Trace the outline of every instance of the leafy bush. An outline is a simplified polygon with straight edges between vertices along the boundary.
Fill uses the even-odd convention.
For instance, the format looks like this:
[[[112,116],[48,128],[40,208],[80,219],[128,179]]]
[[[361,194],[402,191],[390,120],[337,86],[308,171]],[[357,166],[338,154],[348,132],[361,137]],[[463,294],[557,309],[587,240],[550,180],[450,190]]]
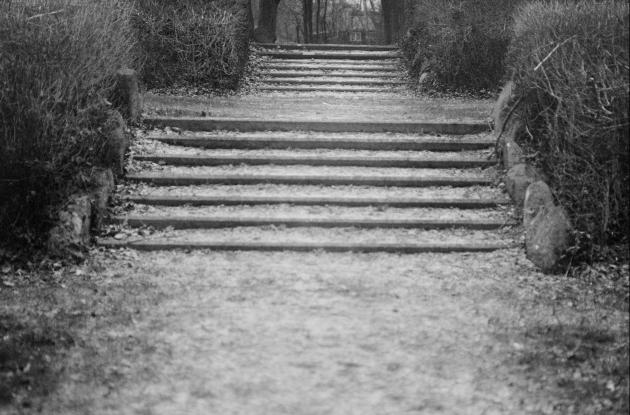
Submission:
[[[105,138],[99,131],[109,106],[105,100],[114,84],[115,71],[132,63],[133,32],[130,22],[131,10],[127,0],[80,1],[76,0],[24,0],[18,1],[0,2],[0,217],[1,241],[18,235],[29,238],[44,234],[55,207],[73,186],[80,184],[83,170],[101,162]]]
[[[134,17],[134,24],[137,30],[144,61],[143,80],[149,87],[183,86],[187,85],[204,86],[221,89],[232,89],[237,86],[245,66],[248,54],[249,31],[247,10],[243,6],[247,2],[200,0],[137,0],[137,11]]]
[[[624,1],[595,1],[564,1],[535,2],[521,7],[517,12],[513,40],[510,46],[508,62],[522,103],[522,109],[529,134],[525,134],[522,143],[535,157],[549,177],[557,196],[569,212],[580,234],[583,248],[617,241],[625,236],[629,225],[630,195],[628,102],[629,98],[629,5]]]
[[[424,72],[431,72],[434,76],[437,88],[454,90],[475,91],[497,89],[505,73],[505,57],[511,34],[511,15],[515,6],[523,0],[419,0],[415,3],[414,22],[402,42],[402,48],[412,77],[417,77]]]

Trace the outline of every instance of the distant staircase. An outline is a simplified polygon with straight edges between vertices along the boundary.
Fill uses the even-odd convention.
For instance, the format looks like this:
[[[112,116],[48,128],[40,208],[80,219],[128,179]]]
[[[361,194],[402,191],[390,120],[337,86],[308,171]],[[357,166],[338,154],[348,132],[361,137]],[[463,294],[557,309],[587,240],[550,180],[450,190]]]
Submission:
[[[291,92],[391,92],[401,89],[404,83],[403,75],[400,69],[400,55],[395,46],[327,45],[260,45],[264,48],[261,55],[267,58],[263,67],[262,91]]]

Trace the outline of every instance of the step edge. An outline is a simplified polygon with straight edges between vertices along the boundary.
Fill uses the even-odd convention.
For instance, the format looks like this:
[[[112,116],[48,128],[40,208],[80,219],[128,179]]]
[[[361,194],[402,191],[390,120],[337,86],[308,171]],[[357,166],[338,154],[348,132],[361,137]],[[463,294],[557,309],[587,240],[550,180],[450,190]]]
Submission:
[[[97,238],[97,245],[112,249],[120,249],[125,248],[143,250],[212,250],[235,251],[249,251],[253,250],[268,251],[343,251],[376,252],[438,253],[459,252],[489,252],[499,250],[516,248],[520,245],[512,243],[480,244],[349,244],[317,243],[245,243],[234,242],[218,243],[196,242],[171,242],[149,241],[119,241],[108,238]]]

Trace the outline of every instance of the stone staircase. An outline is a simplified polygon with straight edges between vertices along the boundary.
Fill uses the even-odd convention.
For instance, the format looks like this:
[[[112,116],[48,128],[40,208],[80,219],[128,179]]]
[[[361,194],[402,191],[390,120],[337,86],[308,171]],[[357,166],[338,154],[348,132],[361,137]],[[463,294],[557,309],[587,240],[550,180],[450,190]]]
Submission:
[[[184,249],[279,251],[306,251],[311,250],[412,253],[431,252],[473,252],[490,251],[513,246],[511,206],[503,191],[495,186],[493,145],[484,122],[452,121],[352,119],[352,114],[344,119],[310,118],[226,118],[171,116],[146,117],[149,129],[137,138],[126,186],[122,193],[123,202],[112,221],[117,226],[99,242],[107,247],[129,247],[142,250]],[[268,58],[261,86],[263,94],[283,93],[304,96],[304,91],[327,94],[336,101],[352,101],[357,95],[370,94],[369,100],[356,102],[363,106],[398,87],[397,51],[389,47],[352,47],[336,45],[279,47],[274,45],[263,52]]]
[[[405,83],[400,68],[400,55],[394,46],[310,45],[261,45],[265,48],[261,55],[267,58],[263,68],[261,91],[286,92],[371,92],[391,92],[400,89]]]

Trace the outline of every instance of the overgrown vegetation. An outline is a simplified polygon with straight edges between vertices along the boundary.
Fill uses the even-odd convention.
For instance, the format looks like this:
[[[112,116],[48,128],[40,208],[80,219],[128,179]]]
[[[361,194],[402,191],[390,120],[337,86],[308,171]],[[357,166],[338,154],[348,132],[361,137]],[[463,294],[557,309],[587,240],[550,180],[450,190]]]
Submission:
[[[433,77],[433,84],[428,86],[435,89],[474,92],[485,90],[497,90],[505,73],[505,57],[510,40],[513,9],[523,0],[417,0],[414,5],[412,25],[401,43],[412,77],[419,77],[422,73],[429,72]]]
[[[198,87],[203,86],[216,89],[235,89],[240,80],[248,57],[249,26],[247,9],[243,7],[244,3],[224,0],[188,0],[175,2],[170,0],[137,0],[137,11],[133,19],[139,40],[143,64],[142,79],[148,87],[161,87],[194,85]]]
[[[0,243],[38,244],[49,228],[59,206],[70,193],[87,185],[91,167],[107,164],[105,124],[108,120],[116,71],[126,66],[142,70],[144,83],[151,87],[179,86],[192,84],[221,89],[235,88],[240,80],[248,55],[248,15],[243,2],[191,0],[174,2],[169,0],[101,0],[95,1],[61,0],[0,1],[0,230]]]
[[[628,116],[629,84],[629,5],[625,2],[609,0],[599,2],[583,1],[573,2],[550,1],[529,3],[517,11],[513,38],[509,53],[509,72],[513,75],[527,127],[527,133],[521,139],[524,146],[549,177],[550,183],[563,206],[567,209],[578,231],[578,240],[581,252],[591,257],[598,251],[595,247],[620,242],[626,237],[630,221],[629,120]]]
[[[122,67],[132,65],[134,40],[130,19],[132,11],[129,2],[121,0],[101,0],[97,2],[85,2],[73,0],[26,0],[0,3],[0,227],[3,231],[0,240],[33,242],[47,229],[53,210],[71,189],[81,185],[88,169],[101,163],[106,140],[100,129],[106,119],[110,107],[106,99],[115,81],[115,72]]]

